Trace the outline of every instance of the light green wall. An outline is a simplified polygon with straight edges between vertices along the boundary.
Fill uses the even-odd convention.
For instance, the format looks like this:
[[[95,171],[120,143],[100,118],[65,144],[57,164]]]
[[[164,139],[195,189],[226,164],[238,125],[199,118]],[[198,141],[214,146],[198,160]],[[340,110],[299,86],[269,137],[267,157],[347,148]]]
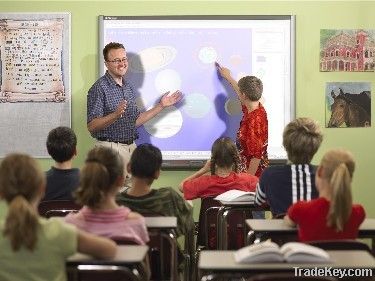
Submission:
[[[72,124],[78,136],[78,143],[79,155],[75,161],[75,166],[80,166],[83,162],[84,156],[93,143],[91,138],[86,128],[86,94],[88,89],[97,78],[98,72],[98,15],[240,15],[244,14],[255,15],[296,15],[296,117],[308,116],[318,121],[324,126],[325,122],[325,99],[324,95],[326,82],[343,81],[353,82],[358,81],[375,82],[375,73],[327,73],[319,72],[319,35],[320,29],[375,29],[375,18],[373,14],[375,7],[375,2],[344,1],[295,1],[291,2],[281,1],[242,1],[238,2],[168,1],[161,2],[153,1],[149,2],[137,1],[47,1],[0,1],[0,12],[70,12],[72,16],[71,26],[72,36]],[[373,171],[372,165],[375,161],[372,147],[375,137],[375,125],[371,128],[333,129],[324,129],[324,141],[313,162],[317,163],[326,150],[337,146],[349,149],[354,153],[357,163],[353,186],[354,200],[364,205],[368,216],[375,217],[374,192],[370,175]],[[156,187],[165,186],[177,186],[183,177],[188,175],[191,171],[163,171],[162,176],[155,184]],[[45,170],[53,163],[49,160],[39,160]],[[198,131],[196,137],[200,137]]]

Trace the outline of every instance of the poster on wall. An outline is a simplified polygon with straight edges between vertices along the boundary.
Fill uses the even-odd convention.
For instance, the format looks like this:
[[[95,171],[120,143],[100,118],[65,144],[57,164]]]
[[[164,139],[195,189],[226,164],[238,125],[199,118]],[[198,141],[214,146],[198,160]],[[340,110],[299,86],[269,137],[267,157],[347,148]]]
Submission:
[[[361,29],[353,30],[344,30],[322,29],[320,32],[320,71],[327,72],[334,72],[338,71],[351,72],[373,72],[375,68],[374,62],[375,50],[375,30],[365,30]]]
[[[371,83],[367,82],[330,82],[326,84],[326,128],[349,127],[371,127]]]
[[[0,158],[11,152],[23,152],[39,158],[48,157],[45,143],[48,132],[58,126],[71,126],[71,112],[70,29],[70,13],[0,13],[0,116],[1,120],[0,125]]]

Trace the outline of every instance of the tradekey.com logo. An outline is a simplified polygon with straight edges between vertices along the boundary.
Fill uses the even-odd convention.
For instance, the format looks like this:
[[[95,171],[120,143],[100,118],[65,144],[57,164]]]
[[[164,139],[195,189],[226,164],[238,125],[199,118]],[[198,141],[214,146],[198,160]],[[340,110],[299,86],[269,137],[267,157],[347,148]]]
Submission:
[[[323,267],[319,268],[317,267],[309,268],[293,267],[295,276],[302,277],[334,277],[338,278],[355,277],[372,277],[373,275],[373,271],[372,269],[364,268],[356,268],[358,269],[350,268],[344,268],[346,269],[341,268]]]

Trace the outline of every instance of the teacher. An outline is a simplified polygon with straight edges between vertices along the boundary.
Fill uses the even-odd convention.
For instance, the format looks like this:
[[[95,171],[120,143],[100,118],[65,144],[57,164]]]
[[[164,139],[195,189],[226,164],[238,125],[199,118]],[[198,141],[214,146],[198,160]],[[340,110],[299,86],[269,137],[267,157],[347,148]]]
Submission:
[[[118,151],[124,161],[124,177],[129,178],[126,167],[132,153],[136,146],[134,142],[138,137],[136,127],[140,126],[151,119],[167,107],[176,104],[182,97],[181,91],[176,91],[171,94],[169,92],[165,93],[157,104],[147,111],[140,112],[136,104],[136,97],[131,84],[125,80],[125,76],[129,65],[126,51],[124,46],[119,43],[111,42],[104,47],[103,52],[104,59],[107,70],[105,74],[96,81],[88,91],[87,100],[87,126],[90,133],[97,141],[96,145],[110,147]]]

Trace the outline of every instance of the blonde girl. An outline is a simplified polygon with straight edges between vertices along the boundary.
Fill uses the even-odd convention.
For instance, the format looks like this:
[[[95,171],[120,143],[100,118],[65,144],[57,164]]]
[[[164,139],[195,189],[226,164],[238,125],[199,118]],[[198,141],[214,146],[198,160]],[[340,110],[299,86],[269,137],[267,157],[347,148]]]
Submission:
[[[77,251],[101,258],[112,258],[116,252],[116,245],[112,241],[79,231],[74,227],[66,224],[59,219],[52,219],[48,220],[38,217],[37,208],[40,199],[44,196],[45,186],[45,176],[33,158],[24,154],[11,154],[4,158],[0,165],[0,250],[0,258],[1,262],[0,271],[0,280],[52,280],[57,281],[66,280],[65,271],[65,259]]]
[[[296,203],[290,207],[285,218],[286,222],[292,225],[297,224],[299,227],[299,239],[302,241],[323,240],[342,239],[355,239],[358,234],[358,230],[365,217],[365,212],[362,206],[357,204],[352,204],[351,184],[355,167],[355,162],[353,156],[349,151],[341,149],[334,149],[327,152],[323,157],[316,173],[316,184],[319,194],[319,198],[312,200],[308,202],[302,201]]]

